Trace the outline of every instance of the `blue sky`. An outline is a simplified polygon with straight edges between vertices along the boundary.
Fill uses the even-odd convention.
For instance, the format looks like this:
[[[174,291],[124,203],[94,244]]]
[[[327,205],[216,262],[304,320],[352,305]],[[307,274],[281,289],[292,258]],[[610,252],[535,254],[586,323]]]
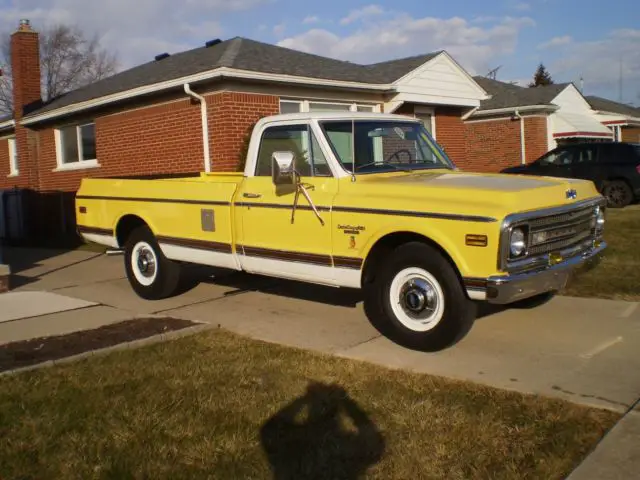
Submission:
[[[179,51],[199,46],[209,39],[242,36],[350,61],[367,63],[445,49],[473,74],[484,74],[499,65],[498,80],[528,82],[538,63],[544,62],[555,81],[576,81],[583,77],[585,94],[595,94],[618,100],[621,59],[623,74],[623,101],[640,105],[640,6],[637,0],[497,0],[491,1],[447,0],[368,1],[338,0],[309,1],[273,0],[94,0],[0,0],[0,27],[6,31],[15,27],[19,18],[28,17],[35,27],[57,21],[78,24],[88,32],[100,34],[104,45],[118,53],[123,68],[150,60],[158,53]]]

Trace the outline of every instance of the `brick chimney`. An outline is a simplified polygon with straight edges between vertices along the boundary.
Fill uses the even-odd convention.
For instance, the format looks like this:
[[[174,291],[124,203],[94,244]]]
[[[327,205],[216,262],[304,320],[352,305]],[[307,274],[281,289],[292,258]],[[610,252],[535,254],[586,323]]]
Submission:
[[[11,37],[11,63],[13,82],[14,115],[17,122],[29,109],[38,105],[41,100],[41,77],[40,66],[39,35],[31,27],[29,20],[22,19],[17,30]]]
[[[23,207],[26,212],[24,226],[29,235],[33,235],[35,227],[32,220],[41,216],[37,207],[40,198],[38,194],[39,186],[38,154],[39,132],[20,124],[22,117],[41,105],[41,80],[39,34],[32,29],[29,20],[24,19],[19,22],[18,28],[11,36],[11,63],[13,90],[13,112],[16,125],[15,130],[16,146],[18,157],[19,175],[13,179],[13,186],[23,190]]]

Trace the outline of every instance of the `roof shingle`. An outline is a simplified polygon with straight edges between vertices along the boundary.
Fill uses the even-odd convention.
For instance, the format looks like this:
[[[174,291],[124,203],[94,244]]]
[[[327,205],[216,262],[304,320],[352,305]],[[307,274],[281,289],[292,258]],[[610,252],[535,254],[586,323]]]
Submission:
[[[636,118],[640,118],[640,108],[638,108],[596,96],[587,96],[586,99],[589,103],[592,109],[599,111],[612,113],[616,113]]]
[[[562,83],[536,87],[532,88],[520,86],[495,80],[480,76],[475,76],[474,80],[489,93],[492,97],[481,102],[480,111],[514,107],[519,107],[535,105],[551,105],[551,101],[563,90],[571,83]]]
[[[438,55],[439,52],[369,65],[361,65],[238,37],[207,47],[201,47],[171,55],[161,60],[148,62],[58,97],[30,114],[30,116],[40,114],[74,104],[165,81],[173,80],[223,67],[262,73],[280,74],[321,79],[364,83],[375,85],[391,83]]]

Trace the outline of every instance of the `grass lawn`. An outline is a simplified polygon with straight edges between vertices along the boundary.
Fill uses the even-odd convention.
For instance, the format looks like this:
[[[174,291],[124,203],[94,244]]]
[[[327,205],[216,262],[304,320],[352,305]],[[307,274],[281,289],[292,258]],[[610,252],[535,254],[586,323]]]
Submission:
[[[605,230],[605,239],[608,245],[603,261],[597,268],[577,278],[570,283],[562,294],[570,296],[592,297],[634,301],[640,301],[640,248],[636,245],[640,244],[640,205],[634,205],[621,209],[608,209]]]
[[[276,478],[361,478],[433,478],[462,479],[489,478],[564,478],[620,416],[612,412],[581,407],[562,401],[529,396],[428,376],[388,370],[375,366],[254,341],[218,330],[170,342],[12,376],[0,377],[0,479],[20,478],[111,479],[146,478],[219,478],[223,479]]]

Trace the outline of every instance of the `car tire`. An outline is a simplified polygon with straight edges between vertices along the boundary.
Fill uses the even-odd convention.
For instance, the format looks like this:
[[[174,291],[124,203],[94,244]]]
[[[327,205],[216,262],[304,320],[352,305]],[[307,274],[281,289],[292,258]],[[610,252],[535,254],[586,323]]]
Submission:
[[[435,248],[420,242],[411,242],[398,247],[382,262],[371,283],[365,285],[365,310],[372,324],[386,337],[407,348],[423,351],[437,351],[442,350],[456,343],[470,330],[477,315],[477,306],[467,296],[457,272],[447,259]]]
[[[615,180],[606,182],[603,188],[603,194],[607,201],[608,206],[612,208],[622,208],[632,203],[634,198],[633,192],[630,186],[624,180]]]
[[[131,286],[138,296],[147,300],[158,300],[171,296],[177,290],[180,280],[181,266],[165,257],[152,231],[146,226],[141,226],[134,230],[126,241],[124,260],[127,277]]]

